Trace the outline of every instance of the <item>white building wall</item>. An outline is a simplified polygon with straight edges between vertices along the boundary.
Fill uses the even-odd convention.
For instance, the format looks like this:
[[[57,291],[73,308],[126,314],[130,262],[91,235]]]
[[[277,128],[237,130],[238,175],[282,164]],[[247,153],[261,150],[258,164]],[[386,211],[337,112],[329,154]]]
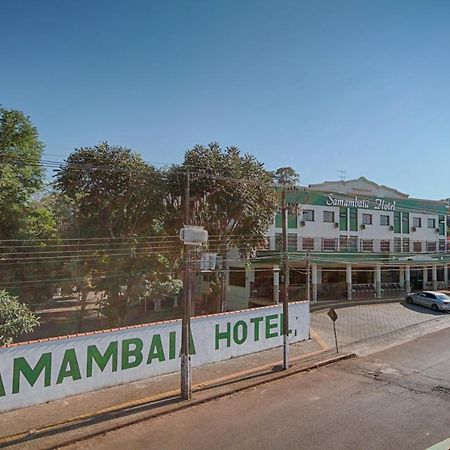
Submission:
[[[394,212],[390,211],[382,211],[370,209],[357,209],[358,227],[358,231],[342,230],[339,229],[339,207],[334,207],[311,205],[303,205],[302,210],[314,210],[314,221],[303,221],[301,211],[297,219],[297,228],[288,228],[288,233],[297,234],[297,249],[301,250],[301,241],[303,237],[315,238],[315,251],[321,251],[321,238],[334,238],[338,239],[341,236],[355,236],[359,239],[374,239],[374,251],[380,251],[380,240],[392,240],[396,237],[403,238],[409,238],[411,243],[416,240],[424,241],[424,246],[426,241],[437,242],[441,239],[446,239],[446,236],[440,235],[436,230],[439,226],[439,216],[435,214],[415,213],[409,213],[409,233],[394,233],[393,229],[394,223]],[[267,234],[270,240],[270,249],[275,250],[275,234],[282,234],[282,228],[272,225]],[[324,211],[333,211],[335,221],[331,223],[323,221],[323,217]],[[363,223],[363,214],[372,214],[372,225],[365,225],[364,230],[361,226]],[[422,222],[421,228],[417,228],[416,231],[412,231],[414,217],[420,217]],[[380,218],[383,214],[389,216],[389,226],[380,225]],[[427,218],[433,218],[435,221],[435,228],[427,228]]]

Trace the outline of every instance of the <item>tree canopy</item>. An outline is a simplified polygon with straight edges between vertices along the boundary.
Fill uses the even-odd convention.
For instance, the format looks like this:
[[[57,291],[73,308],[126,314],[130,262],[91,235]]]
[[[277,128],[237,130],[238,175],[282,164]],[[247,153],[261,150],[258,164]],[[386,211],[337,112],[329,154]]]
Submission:
[[[285,185],[294,186],[299,184],[300,177],[296,170],[291,167],[281,167],[273,172],[273,178],[274,182],[280,185]]]
[[[273,220],[277,202],[277,198],[272,186],[272,176],[256,158],[249,154],[242,154],[237,147],[229,147],[223,150],[218,143],[212,143],[207,146],[198,145],[187,151],[182,164],[173,166],[167,172],[167,220],[166,227],[174,233],[184,225],[184,191],[187,177],[185,173],[190,172],[190,221],[192,225],[203,225],[209,234],[208,249],[219,254],[222,261],[222,272],[213,274],[217,277],[211,280],[210,286],[215,304],[211,310],[218,311],[223,309],[226,295],[224,289],[224,270],[228,265],[225,260],[229,249],[234,246],[240,250],[241,254],[249,255],[265,241],[265,234]]]
[[[32,124],[29,118],[19,111],[0,107],[0,215],[2,219],[0,223],[0,239],[9,239],[27,236],[30,230],[27,226],[31,215],[35,212],[31,206],[33,194],[37,193],[43,186],[43,171],[40,164],[43,148],[43,144],[39,141],[37,129]]]
[[[6,290],[0,290],[0,346],[13,342],[14,339],[24,333],[30,333],[39,323],[35,315],[23,303],[19,302],[17,298],[12,296]]]
[[[149,232],[155,225],[161,211],[161,177],[156,169],[144,161],[139,154],[129,149],[104,142],[94,147],[78,148],[67,158],[66,162],[56,176],[56,186],[61,193],[73,201],[80,217],[83,221],[83,229],[91,235],[113,238],[120,237],[131,237],[143,232]]]
[[[46,298],[50,295],[52,288],[49,284],[36,285],[32,283],[32,279],[45,279],[54,268],[49,265],[30,264],[33,254],[30,250],[32,245],[35,251],[44,248],[46,239],[57,238],[57,227],[52,210],[42,198],[44,183],[44,173],[41,163],[43,144],[39,141],[37,129],[33,125],[29,117],[16,110],[0,108],[0,272],[0,282],[12,292],[19,295],[24,301],[33,302]]]
[[[74,265],[74,270],[82,273],[85,279],[97,289],[107,292],[107,299],[102,303],[104,311],[113,326],[120,323],[125,319],[128,304],[138,285],[143,285],[143,275],[152,275],[166,265],[166,261],[158,253],[156,247],[141,237],[156,234],[160,228],[162,209],[162,181],[160,173],[152,166],[145,162],[140,155],[128,149],[103,142],[97,146],[75,149],[56,176],[55,186],[66,199],[74,227],[67,227],[72,236],[78,234],[78,238],[97,238],[97,247],[91,245],[89,254],[96,257],[93,262],[87,262],[85,249],[81,265]],[[126,286],[126,294],[122,293],[122,286]]]
[[[243,252],[249,252],[258,246],[263,240],[266,232],[273,220],[276,206],[276,195],[271,184],[271,175],[255,157],[247,153],[243,155],[237,147],[229,147],[224,150],[216,143],[212,143],[207,146],[197,145],[186,152],[183,163],[172,167],[167,171],[169,202],[168,214],[170,226],[175,231],[183,226],[184,218],[184,192],[186,172],[191,172],[190,194],[191,200],[191,223],[204,226],[208,230],[210,237],[210,249],[224,255],[233,244]]]

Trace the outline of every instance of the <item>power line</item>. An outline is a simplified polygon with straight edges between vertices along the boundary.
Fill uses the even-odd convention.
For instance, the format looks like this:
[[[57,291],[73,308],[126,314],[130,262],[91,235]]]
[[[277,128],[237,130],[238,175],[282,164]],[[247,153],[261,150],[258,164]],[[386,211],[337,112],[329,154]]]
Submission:
[[[120,173],[147,173],[152,170],[155,174],[159,173],[154,169],[149,167],[144,170],[132,169],[127,169],[108,166],[101,166],[89,164],[67,162],[63,163],[56,161],[48,161],[42,160],[40,161],[29,159],[10,156],[9,157],[17,161],[46,168],[61,169],[65,166],[71,170],[95,170]],[[217,180],[264,186],[276,186],[275,184],[269,183],[262,183],[262,181],[243,178],[237,178],[197,171],[185,170],[175,170],[169,168],[169,171],[165,174],[174,174],[185,175],[189,172],[191,174],[199,177],[215,179]]]
[[[43,160],[39,161],[31,158],[16,157],[12,155],[8,155],[7,157],[30,164],[32,164],[62,169],[61,168],[65,165],[72,170],[84,170],[88,169],[97,170],[104,170],[112,172],[135,173],[143,172],[148,173],[148,170],[127,169],[108,166],[100,166],[87,163],[76,163],[68,162],[62,163],[58,161],[49,161]],[[197,171],[197,172],[189,170],[189,174],[212,179],[265,186],[269,185],[276,188],[280,187],[273,183],[261,183],[261,181],[242,178],[237,178]],[[406,206],[401,207],[402,212],[428,213],[439,214],[437,211],[422,209],[415,207]],[[169,169],[168,173],[184,175],[187,175],[188,170],[180,171]],[[311,193],[306,187],[302,190],[308,194]],[[439,203],[439,201],[429,200],[423,200],[421,201],[432,202]],[[204,170],[210,169],[210,167],[203,167]],[[200,166],[190,165],[192,167],[202,167]],[[321,191],[313,191],[314,194]],[[189,167],[189,163],[184,165]],[[172,167],[178,167],[176,165],[172,165]],[[178,166],[182,167],[183,163]],[[294,190],[298,192],[298,188]],[[308,204],[305,200],[304,204]]]
[[[137,240],[150,240],[149,244],[158,239],[161,242],[171,241],[182,242],[178,235],[171,235],[167,236],[142,236],[120,237],[116,237],[112,238],[108,237],[100,237],[58,238],[36,239],[16,239],[0,240],[0,247],[6,247],[1,245],[2,242],[31,242],[35,241],[40,243],[51,242],[57,242],[51,245],[76,245],[74,244],[61,244],[61,242],[70,241],[70,242],[77,241],[106,241],[105,243],[99,242],[98,246],[107,244],[116,245],[114,241],[122,240],[124,244],[130,244],[130,241]],[[212,240],[242,238],[255,237],[263,239],[267,237],[256,234],[209,234],[207,239]],[[92,245],[90,244],[82,244],[85,245]]]

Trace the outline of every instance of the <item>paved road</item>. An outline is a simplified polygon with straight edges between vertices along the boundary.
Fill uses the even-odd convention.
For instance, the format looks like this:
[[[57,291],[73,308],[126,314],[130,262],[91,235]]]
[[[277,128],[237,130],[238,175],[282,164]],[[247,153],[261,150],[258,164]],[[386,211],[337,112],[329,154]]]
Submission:
[[[445,328],[450,326],[450,315],[442,312],[435,312],[430,309],[415,305],[409,305],[405,303],[390,303],[388,304],[363,305],[346,308],[337,309],[338,319],[336,323],[336,327],[340,348],[347,351],[355,351],[360,355],[364,355],[385,349],[391,345],[412,339],[425,334]],[[329,346],[334,347],[334,335],[332,325],[326,311],[317,311],[311,314],[311,326]]]
[[[297,375],[209,403],[128,427],[76,445],[72,448],[121,449],[125,448],[148,449],[372,449],[423,449],[450,437],[450,329],[446,329],[363,358],[346,361],[307,373]]]

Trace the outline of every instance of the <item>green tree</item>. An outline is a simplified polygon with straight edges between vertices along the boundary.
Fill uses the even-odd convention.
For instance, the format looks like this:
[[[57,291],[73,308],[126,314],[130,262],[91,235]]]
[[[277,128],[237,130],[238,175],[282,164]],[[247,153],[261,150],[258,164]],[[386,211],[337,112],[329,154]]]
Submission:
[[[0,346],[13,342],[14,339],[24,333],[30,333],[39,323],[35,315],[30,311],[26,305],[18,301],[17,297],[13,297],[6,290],[0,290]]]
[[[93,247],[85,242],[81,237],[80,219],[75,202],[67,196],[57,192],[52,192],[45,199],[55,218],[57,218],[56,225],[59,238],[59,243],[51,247],[58,251],[58,255],[61,256],[61,264],[59,265],[58,278],[63,281],[59,281],[57,286],[61,289],[61,294],[73,294],[73,287],[76,287],[77,294],[79,302],[79,309],[76,327],[74,331],[81,332],[85,313],[87,305],[87,299],[89,291],[93,286],[91,281],[92,273],[96,266],[95,262],[86,251]],[[96,253],[95,248],[91,255],[95,257]]]
[[[76,149],[68,158],[66,162],[56,176],[56,187],[66,196],[74,202],[79,215],[84,221],[83,226],[90,235],[94,234],[98,237],[107,237],[111,238],[136,236],[143,231],[147,232],[154,227],[161,209],[160,202],[160,175],[156,169],[145,162],[139,154],[123,147],[111,146],[104,142],[96,146]]]
[[[225,268],[227,255],[231,247],[235,247],[244,255],[249,255],[265,241],[265,234],[273,220],[277,203],[277,198],[272,185],[272,176],[256,158],[249,154],[242,154],[236,146],[222,150],[218,143],[212,143],[205,147],[199,144],[186,152],[183,163],[169,169],[167,173],[167,226],[174,232],[183,226],[184,218],[184,190],[186,177],[184,174],[189,171],[192,173],[190,186],[191,198],[191,224],[202,225],[209,231],[209,239],[208,250],[219,254],[223,263],[221,273]],[[217,296],[213,310],[223,310],[225,297],[223,275],[218,275],[221,280],[221,294]],[[213,279],[212,284],[218,284]]]
[[[43,186],[43,171],[40,164],[43,148],[43,144],[39,141],[37,129],[33,126],[29,118],[19,111],[4,108],[0,107],[0,215],[2,219],[0,223],[0,239],[11,239],[27,234],[27,219],[32,208],[33,194],[37,193]]]
[[[132,299],[135,284],[141,280],[145,273],[152,273],[159,264],[157,249],[139,237],[155,234],[159,229],[162,210],[161,175],[155,168],[145,162],[140,155],[126,148],[110,145],[104,142],[97,146],[75,149],[57,175],[55,184],[61,194],[68,198],[72,203],[79,238],[104,238],[96,241],[108,244],[92,248],[97,260],[94,266],[89,267],[92,283],[98,289],[104,289],[107,293],[107,299],[102,305],[111,325],[117,325],[126,320],[127,305]],[[107,271],[108,277],[101,277]],[[122,292],[125,285],[126,296]]]
[[[274,182],[280,185],[287,185],[294,186],[299,184],[300,177],[298,173],[291,167],[281,167],[273,172],[273,178]]]
[[[1,277],[10,291],[18,296],[27,303],[39,303],[52,298],[53,291],[58,282],[52,283],[52,279],[60,272],[61,266],[54,260],[50,258],[58,245],[58,235],[57,224],[51,208],[47,203],[46,198],[33,200],[24,212],[22,233],[17,237],[18,241],[6,242],[0,250],[0,264],[3,264]]]
[[[48,284],[33,283],[33,280],[46,279],[53,268],[40,264],[32,264],[35,253],[46,246],[45,239],[56,238],[56,224],[51,211],[40,196],[44,183],[44,174],[41,164],[43,145],[39,140],[37,130],[26,115],[19,111],[0,107],[0,268],[0,282],[9,289],[20,296],[25,301],[34,302],[51,296],[52,287]]]

